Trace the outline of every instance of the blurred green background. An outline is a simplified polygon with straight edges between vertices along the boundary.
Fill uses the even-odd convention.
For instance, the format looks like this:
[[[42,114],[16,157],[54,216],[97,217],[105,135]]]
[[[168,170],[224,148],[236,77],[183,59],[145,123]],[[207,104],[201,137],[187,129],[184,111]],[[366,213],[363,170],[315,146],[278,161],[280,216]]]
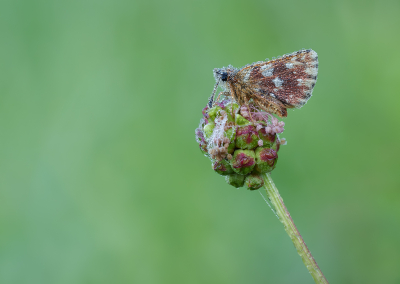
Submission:
[[[195,141],[194,131],[214,85],[213,68],[231,65],[236,67],[310,47],[319,53],[319,76],[312,98],[301,110],[289,111],[284,134],[289,143],[280,150],[278,166],[272,175],[300,231],[330,283],[400,283],[400,152],[399,147],[400,107],[400,1],[379,1],[134,1],[116,0],[87,1],[1,0],[0,8],[0,283],[313,283],[282,226],[257,192],[235,189],[212,171],[209,160],[202,156]]]

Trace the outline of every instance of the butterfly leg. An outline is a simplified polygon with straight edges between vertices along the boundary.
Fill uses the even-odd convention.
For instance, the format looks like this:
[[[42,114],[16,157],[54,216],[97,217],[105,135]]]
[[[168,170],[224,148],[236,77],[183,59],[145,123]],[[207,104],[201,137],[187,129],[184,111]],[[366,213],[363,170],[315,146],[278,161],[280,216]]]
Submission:
[[[233,103],[234,101],[240,105],[239,99],[235,92],[234,93],[234,88],[233,90],[232,85],[230,85],[230,93],[228,92],[226,92],[228,96],[230,95],[232,99],[232,100],[232,105]],[[234,115],[234,111],[233,104],[232,106],[232,115],[233,119],[235,117]]]
[[[247,97],[248,96],[244,96],[244,102],[245,102],[244,104],[248,110],[251,122],[254,124],[255,124],[255,123],[252,117],[251,112],[251,111]]]
[[[226,96],[230,96],[230,93],[228,92],[220,92],[217,98],[214,102],[214,103],[219,101],[219,100],[221,96],[221,95]]]

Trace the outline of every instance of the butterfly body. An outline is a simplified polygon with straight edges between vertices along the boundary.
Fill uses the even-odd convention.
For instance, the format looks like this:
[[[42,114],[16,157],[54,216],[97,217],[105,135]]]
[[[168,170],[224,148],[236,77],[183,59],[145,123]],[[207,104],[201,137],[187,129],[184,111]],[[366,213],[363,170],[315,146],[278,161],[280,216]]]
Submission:
[[[221,84],[236,102],[241,105],[246,105],[252,103],[264,110],[275,114],[281,117],[287,117],[287,108],[300,108],[307,102],[311,95],[317,79],[318,67],[318,57],[316,52],[312,50],[301,50],[270,61],[261,62],[257,62],[239,69],[229,66],[225,68],[214,69],[214,75],[217,82]]]

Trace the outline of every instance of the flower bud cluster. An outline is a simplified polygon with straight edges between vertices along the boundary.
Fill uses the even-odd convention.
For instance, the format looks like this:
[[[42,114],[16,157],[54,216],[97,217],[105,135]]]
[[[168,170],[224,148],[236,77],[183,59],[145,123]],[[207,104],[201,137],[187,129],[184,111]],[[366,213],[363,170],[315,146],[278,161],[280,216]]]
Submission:
[[[218,138],[220,139],[216,140],[216,145],[207,152],[211,155],[211,159],[215,159],[219,161],[227,157],[228,153],[228,149],[230,141],[230,139],[226,137],[222,138]]]
[[[227,183],[237,188],[244,186],[251,190],[255,190],[263,186],[263,180],[260,175],[261,174],[270,172],[275,168],[278,157],[277,153],[281,145],[287,142],[283,139],[279,139],[278,134],[284,132],[284,122],[280,121],[271,114],[261,110],[251,104],[249,108],[245,106],[240,106],[226,97],[222,102],[214,102],[213,107],[205,107],[203,110],[203,117],[200,122],[199,126],[196,130],[196,139],[203,154],[211,160],[212,164],[212,169],[219,174],[225,176]]]

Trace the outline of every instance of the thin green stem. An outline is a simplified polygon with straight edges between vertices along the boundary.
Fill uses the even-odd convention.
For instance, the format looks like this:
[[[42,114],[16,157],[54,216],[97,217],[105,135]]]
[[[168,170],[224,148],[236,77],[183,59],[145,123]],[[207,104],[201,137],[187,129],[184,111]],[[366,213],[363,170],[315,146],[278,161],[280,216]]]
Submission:
[[[302,259],[309,272],[317,284],[321,283],[328,284],[327,280],[318,266],[316,262],[295,225],[293,220],[290,215],[269,173],[263,175],[264,184],[268,197],[272,204],[279,219],[284,226],[285,230],[291,239],[298,253]]]

